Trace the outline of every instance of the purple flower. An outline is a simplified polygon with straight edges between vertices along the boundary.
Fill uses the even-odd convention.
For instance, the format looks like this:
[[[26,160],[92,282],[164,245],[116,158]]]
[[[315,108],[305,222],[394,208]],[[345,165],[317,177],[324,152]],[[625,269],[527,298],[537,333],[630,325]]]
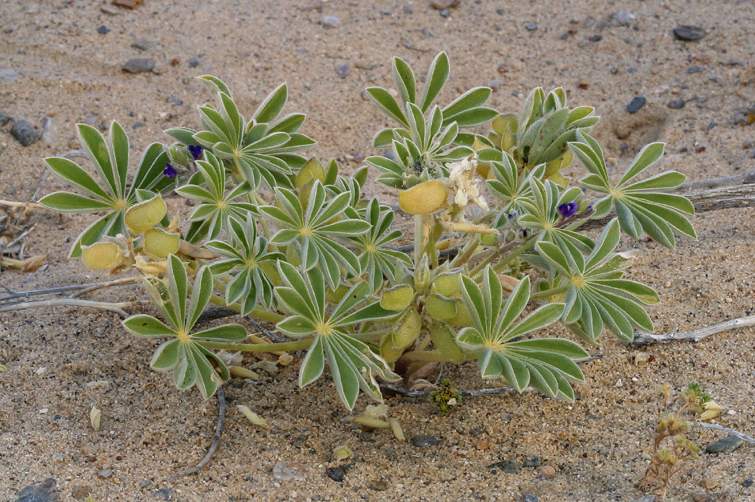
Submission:
[[[583,216],[586,216],[590,214],[594,211],[593,207],[590,205],[588,205],[583,213]]]
[[[177,173],[176,169],[169,163],[166,163],[166,167],[163,172],[165,176],[171,179],[173,179],[176,177]]]
[[[572,201],[568,203],[562,204],[558,206],[558,210],[560,214],[561,214],[563,218],[568,218],[572,216],[576,213],[578,209],[578,205]]]
[[[190,145],[189,144],[188,149],[195,161],[201,158],[203,151],[202,147],[198,145],[194,146],[195,145]]]

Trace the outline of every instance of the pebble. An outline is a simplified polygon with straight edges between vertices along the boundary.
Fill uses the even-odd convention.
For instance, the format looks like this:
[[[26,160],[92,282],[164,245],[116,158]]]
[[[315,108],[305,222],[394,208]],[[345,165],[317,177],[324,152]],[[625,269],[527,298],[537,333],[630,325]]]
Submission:
[[[91,486],[85,485],[77,485],[72,488],[71,492],[71,496],[75,499],[79,500],[81,499],[85,499],[91,494],[92,490]]]
[[[411,438],[411,442],[414,446],[418,448],[432,446],[437,446],[441,443],[435,436],[429,435],[417,435]]]
[[[499,80],[495,79],[488,82],[487,87],[489,87],[492,91],[493,92],[497,92],[500,88],[501,84]]]
[[[334,28],[340,25],[340,21],[338,17],[334,16],[323,16],[320,21],[320,23],[323,27],[328,28]]]
[[[730,500],[728,492],[718,492],[710,493],[702,492],[698,492],[691,495],[693,502],[724,502]]]
[[[43,128],[42,132],[41,137],[42,142],[47,143],[52,143],[54,140],[54,127],[55,129],[53,118],[46,116],[43,119],[42,124]]]
[[[449,8],[458,6],[460,4],[460,0],[432,0],[431,5],[434,9],[439,10],[449,9]]]
[[[702,130],[705,132],[709,131],[717,125],[717,121],[713,120]]]
[[[154,497],[157,498],[167,501],[170,501],[171,497],[171,492],[169,488],[161,488],[154,493]]]
[[[198,57],[193,57],[189,59],[187,63],[190,68],[194,68],[198,66],[201,62],[200,58]]]
[[[97,476],[102,479],[105,479],[111,476],[113,472],[113,469],[103,469],[98,472]]]
[[[611,21],[612,24],[616,26],[630,26],[632,21],[636,18],[634,15],[625,10],[622,10],[613,14]]]
[[[601,34],[597,34],[592,36],[588,39],[592,42],[598,42],[602,40],[603,36]]]
[[[522,501],[525,502],[538,502],[539,498],[537,496],[529,494],[523,494],[522,497]]]
[[[673,33],[675,37],[679,40],[686,41],[695,41],[700,39],[704,37],[706,33],[705,29],[696,26],[688,25],[679,25],[673,29]]]
[[[742,441],[741,439],[732,435],[726,437],[706,446],[705,452],[711,454],[724,453],[728,453],[733,451],[741,445]]]
[[[693,65],[687,69],[687,73],[690,74],[701,72],[702,70],[699,66],[695,65]]]
[[[12,82],[14,82],[20,75],[21,74],[17,72],[12,70],[1,69],[3,70],[0,70],[0,79]]]
[[[52,460],[57,463],[63,462],[64,461],[64,457],[63,455],[59,453],[56,453],[52,455]]]
[[[411,6],[407,5],[403,7],[403,12],[406,14],[411,14],[413,13],[413,9]]]
[[[525,460],[523,464],[524,469],[525,468],[536,468],[541,466],[541,462],[539,458],[537,456],[533,456],[532,459]]]
[[[116,15],[120,12],[116,8],[106,5],[100,7],[100,11],[105,14],[112,16]]]
[[[515,460],[510,459],[491,464],[486,467],[489,469],[495,469],[499,470],[503,473],[512,474],[519,474],[520,470]]]
[[[339,76],[344,77],[348,75],[351,71],[352,67],[350,63],[345,63],[340,65],[336,66],[336,70]]]
[[[684,107],[686,103],[686,101],[682,99],[678,99],[670,102],[667,106],[672,109],[680,109]]]
[[[20,120],[15,122],[10,131],[14,138],[20,142],[25,148],[39,139],[38,131],[25,120]]]
[[[541,468],[540,472],[542,476],[548,479],[552,479],[556,474],[556,470],[553,466],[547,465]]]
[[[151,72],[155,67],[155,61],[150,58],[133,58],[126,62],[122,69],[124,72],[131,73],[140,73]]]
[[[356,151],[355,150],[352,154],[353,161],[356,163],[361,163],[365,160],[366,156],[362,152]]]
[[[638,498],[633,500],[632,502],[657,502],[657,496],[653,494],[649,494]]]
[[[741,486],[748,488],[752,486],[753,485],[753,481],[752,476],[741,483]]]
[[[330,467],[326,468],[326,475],[334,481],[339,482],[343,482],[345,476],[348,470],[355,464],[350,463],[334,467]]]
[[[141,481],[138,486],[141,488],[144,488],[150,484],[151,484],[151,480],[147,479],[142,481]]]
[[[527,31],[536,31],[538,28],[537,24],[533,22],[528,24],[525,27]]]
[[[439,13],[441,17],[445,18],[449,18],[450,16],[450,10],[448,9],[441,9]]]
[[[626,106],[628,113],[633,114],[637,112],[645,105],[647,101],[645,97],[637,96],[628,104]]]
[[[59,495],[55,492],[56,480],[52,478],[49,478],[42,481],[30,484],[23,489],[18,495],[18,497],[15,502],[59,502]]]
[[[107,26],[103,25],[100,25],[96,30],[98,34],[104,35],[110,32],[111,31]]]
[[[0,111],[0,127],[4,126],[7,123],[13,119],[5,112],[3,111]]]
[[[153,49],[156,47],[156,44],[147,40],[135,40],[130,46],[138,50],[145,51]]]
[[[275,480],[285,482],[294,480],[297,481],[306,481],[306,474],[308,470],[304,465],[297,463],[285,461],[278,461],[273,468],[273,476]]]

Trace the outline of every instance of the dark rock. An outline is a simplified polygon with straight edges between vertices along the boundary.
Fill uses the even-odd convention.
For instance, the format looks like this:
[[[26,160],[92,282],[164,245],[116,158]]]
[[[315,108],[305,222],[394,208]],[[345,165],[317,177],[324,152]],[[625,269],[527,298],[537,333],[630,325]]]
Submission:
[[[154,497],[157,498],[167,501],[171,501],[171,492],[169,488],[161,488],[155,492]]]
[[[541,462],[540,460],[537,456],[533,456],[532,459],[525,460],[523,464],[524,469],[525,468],[537,468],[541,466]]]
[[[668,107],[672,109],[680,109],[684,107],[686,103],[685,100],[681,99],[677,99],[670,102],[669,101]]]
[[[633,114],[637,112],[645,105],[647,101],[645,97],[637,96],[626,106],[628,113]]]
[[[187,63],[190,68],[194,68],[198,66],[201,62],[200,58],[198,57],[191,57],[187,62]]]
[[[297,448],[301,448],[305,446],[306,440],[306,439],[303,434],[299,434],[293,443],[293,446]]]
[[[495,10],[498,15],[503,15],[505,14],[505,10],[501,8],[499,8]]]
[[[343,77],[347,76],[350,72],[352,68],[351,64],[347,63],[346,63],[336,66],[336,70],[339,76]]]
[[[569,32],[564,32],[560,37],[561,40],[567,40],[569,38],[570,34]]]
[[[411,6],[407,5],[403,7],[403,12],[406,14],[411,14],[413,13],[413,9]]]
[[[126,62],[126,64],[122,68],[123,71],[129,73],[141,73],[150,72],[154,69],[156,64],[154,60],[150,58],[133,58]]]
[[[532,22],[528,24],[525,27],[527,31],[535,31],[538,29],[538,25],[536,23]]]
[[[610,70],[611,73],[615,75],[616,74],[618,73],[619,69],[616,67],[611,67]]]
[[[417,435],[411,438],[411,442],[414,446],[418,448],[432,446],[437,446],[441,443],[435,436],[429,435]]]
[[[59,496],[55,490],[56,482],[52,477],[39,482],[33,483],[24,488],[18,495],[16,502],[59,502]]]
[[[6,113],[7,112],[0,111],[0,127],[4,126],[7,123],[13,119]]]
[[[0,70],[0,79],[8,81],[13,82],[21,75],[17,72],[12,70],[8,70],[2,69],[4,70]]]
[[[441,17],[445,18],[449,18],[450,16],[450,10],[448,9],[441,9],[439,13]]]
[[[98,34],[104,35],[110,32],[111,31],[107,26],[103,25],[101,25],[96,30]]]
[[[391,15],[391,11],[390,10],[382,9],[378,11],[383,15],[389,16]]]
[[[330,467],[326,468],[326,475],[334,481],[338,482],[342,482],[347,472],[354,464],[353,462],[351,463],[342,465],[335,467]]]
[[[522,501],[525,502],[538,502],[539,498],[537,496],[529,494],[523,494],[522,497]]]
[[[717,121],[713,120],[702,130],[705,132],[709,131],[717,125]]]
[[[81,500],[86,499],[92,492],[92,488],[87,485],[78,485],[73,487],[71,491],[71,495],[74,499]]]
[[[753,485],[753,481],[752,476],[741,483],[741,486],[748,488],[752,486]]]
[[[630,73],[634,73],[637,72],[637,68],[633,67],[631,67],[626,70]]]
[[[489,469],[495,469],[499,470],[503,473],[514,474],[518,474],[520,470],[517,464],[514,460],[509,459],[491,464],[486,467]]]
[[[701,72],[702,70],[699,66],[695,65],[693,65],[687,69],[687,73],[690,74]]]
[[[706,446],[705,452],[711,454],[724,453],[728,453],[733,451],[741,445],[742,441],[741,439],[732,435],[726,437]]]
[[[36,129],[25,120],[20,120],[15,122],[10,131],[14,138],[20,142],[25,147],[30,145],[40,138]]]
[[[700,39],[704,37],[706,33],[705,29],[696,26],[686,25],[681,25],[674,28],[673,31],[674,36],[679,40],[686,41],[695,41]]]
[[[483,431],[483,428],[481,427],[477,427],[470,430],[469,433],[472,437],[476,437],[480,435]]]
[[[592,36],[588,39],[592,42],[597,42],[601,41],[603,37],[602,36],[601,34],[597,34]]]
[[[657,496],[652,494],[650,494],[638,498],[633,500],[632,502],[657,502]]]
[[[338,17],[334,16],[323,16],[320,21],[320,23],[323,27],[328,28],[334,28],[340,25],[340,21]]]
[[[137,40],[130,45],[131,47],[141,51],[145,51],[153,49],[156,47],[156,44],[147,40]]]

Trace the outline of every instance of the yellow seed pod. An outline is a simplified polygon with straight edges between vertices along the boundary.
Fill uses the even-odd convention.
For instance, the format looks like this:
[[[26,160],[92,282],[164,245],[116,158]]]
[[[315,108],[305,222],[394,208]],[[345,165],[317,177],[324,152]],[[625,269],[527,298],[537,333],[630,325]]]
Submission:
[[[447,195],[445,184],[439,180],[430,180],[403,191],[399,195],[399,205],[404,212],[415,215],[431,213],[437,211],[446,203]]]
[[[432,292],[447,297],[453,296],[460,291],[459,277],[459,273],[445,273],[437,276],[433,282],[432,287]]]
[[[468,327],[473,327],[474,325],[473,321],[462,299],[457,297],[455,298],[457,311],[455,316],[449,319],[447,322],[455,326]]]
[[[404,349],[412,345],[418,336],[421,330],[422,322],[421,317],[415,308],[408,308],[398,319],[392,330],[391,337],[393,345],[397,348]]]
[[[442,354],[453,362],[458,364],[464,361],[465,356],[465,352],[460,348],[456,342],[456,332],[446,323],[438,323],[433,325],[430,331],[431,340]]]
[[[381,307],[387,310],[391,310],[396,311],[403,310],[409,306],[414,298],[415,292],[411,286],[406,284],[402,284],[386,290],[382,294],[380,301]]]
[[[427,297],[425,304],[425,310],[434,318],[440,320],[446,320],[454,317],[457,312],[455,299],[451,298],[447,298],[438,294],[432,294]]]
[[[380,346],[380,355],[386,362],[391,363],[395,361],[403,354],[404,350],[396,347],[393,345],[392,336],[391,334],[387,334],[381,339]]]
[[[82,246],[82,259],[84,264],[89,268],[95,270],[106,270],[114,268],[122,264],[123,259],[120,247],[111,242],[98,242],[88,246]]]
[[[158,258],[165,258],[170,254],[174,254],[178,251],[180,242],[180,236],[176,233],[169,233],[162,229],[158,228],[152,228],[146,231],[143,237],[144,250],[151,255]]]
[[[316,179],[323,183],[325,178],[325,171],[322,165],[316,157],[312,157],[300,170],[296,177],[295,184],[297,189]]]
[[[130,231],[134,234],[141,234],[153,227],[162,220],[167,211],[167,206],[159,194],[152,198],[152,199],[142,202],[131,207],[127,210],[124,216],[124,220]]]

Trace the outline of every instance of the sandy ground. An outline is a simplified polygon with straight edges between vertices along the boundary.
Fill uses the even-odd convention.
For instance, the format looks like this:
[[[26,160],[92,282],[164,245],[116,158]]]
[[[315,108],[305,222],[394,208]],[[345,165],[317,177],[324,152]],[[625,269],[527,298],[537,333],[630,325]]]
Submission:
[[[499,84],[489,104],[502,110],[518,111],[529,88],[564,86],[573,105],[593,104],[605,119],[596,130],[617,173],[645,141],[660,140],[669,143],[663,168],[680,170],[693,180],[747,173],[755,167],[751,143],[755,126],[734,125],[735,114],[755,102],[753,82],[755,6],[750,1],[542,1],[512,2],[463,0],[445,19],[425,1],[204,1],[148,0],[137,9],[103,12],[104,2],[72,0],[0,1],[0,70],[8,70],[0,81],[0,110],[40,127],[45,116],[54,117],[54,139],[24,148],[9,135],[10,124],[0,129],[0,193],[4,199],[25,200],[33,194],[45,169],[40,159],[76,148],[74,123],[87,122],[100,127],[116,119],[128,129],[135,154],[154,141],[167,141],[161,130],[178,125],[196,126],[195,108],[209,97],[193,77],[211,72],[227,82],[246,115],[279,83],[287,80],[291,99],[287,109],[309,114],[304,130],[320,143],[313,151],[322,158],[338,157],[345,173],[360,166],[350,158],[372,154],[370,139],[386,122],[360,94],[367,85],[391,86],[390,56],[401,55],[422,75],[436,52],[446,49],[452,61],[452,79],[441,101],[476,85]],[[299,361],[256,384],[236,380],[227,386],[229,416],[220,450],[208,467],[196,476],[173,480],[174,474],[200,461],[211,439],[217,414],[216,400],[203,401],[197,391],[177,393],[167,376],[150,371],[148,363],[156,342],[132,338],[120,327],[118,314],[81,309],[59,308],[0,314],[0,363],[8,367],[0,377],[0,500],[13,500],[24,486],[53,476],[62,501],[92,494],[95,501],[159,500],[155,494],[177,501],[292,500],[520,501],[525,493],[546,501],[633,500],[642,495],[634,486],[647,466],[642,454],[660,406],[659,390],[666,381],[679,390],[695,379],[729,410],[718,423],[753,435],[755,431],[755,329],[719,334],[700,343],[649,347],[653,362],[634,365],[635,350],[605,336],[602,358],[584,366],[587,381],[574,404],[553,401],[534,392],[470,399],[449,416],[439,416],[429,401],[389,396],[390,416],[400,419],[407,435],[433,434],[441,444],[424,448],[397,441],[386,431],[365,432],[343,420],[345,414],[327,378],[303,392],[295,385]],[[681,241],[675,252],[648,242],[622,241],[621,248],[641,251],[630,276],[654,286],[664,303],[649,310],[658,332],[695,329],[751,314],[755,306],[755,269],[752,264],[755,221],[751,208],[704,213],[694,219],[699,241]],[[86,216],[62,217],[39,211],[37,227],[27,240],[26,253],[47,255],[50,267],[32,274],[2,271],[0,282],[17,291],[98,281],[106,278],[67,258],[69,241],[92,220]],[[744,445],[730,454],[708,455],[684,468],[668,497],[684,501],[707,490],[736,502],[755,498],[755,487],[742,486],[755,475],[754,446]],[[493,473],[486,465],[509,458],[521,465],[533,456],[556,469],[553,479],[540,479],[538,469],[523,467],[518,474]],[[337,444],[348,444],[355,452],[354,464],[340,484],[325,476],[325,468],[338,465],[331,452]],[[296,461],[311,469],[307,481],[275,482],[271,470],[278,460]],[[443,371],[459,389],[482,388],[473,363]],[[709,31],[699,42],[677,42],[670,31],[679,24],[699,25]],[[120,67],[132,57],[154,58],[159,73],[124,74]],[[93,294],[89,298],[114,301],[144,298],[139,287],[126,287]],[[267,431],[253,428],[235,408],[240,403],[251,407],[273,426]],[[608,20],[621,8],[636,16],[629,26],[613,26]],[[639,94],[649,102],[637,115],[629,116],[623,107]],[[88,423],[91,406],[102,409],[102,426],[96,434]],[[703,447],[722,435],[696,431],[692,435]],[[340,25],[329,29],[317,22],[325,15],[338,16]],[[154,44],[144,52],[130,46],[139,39]],[[674,111],[665,105],[681,98],[687,105]],[[44,192],[65,187],[51,177]],[[352,70],[342,78],[335,69],[347,62]]]

